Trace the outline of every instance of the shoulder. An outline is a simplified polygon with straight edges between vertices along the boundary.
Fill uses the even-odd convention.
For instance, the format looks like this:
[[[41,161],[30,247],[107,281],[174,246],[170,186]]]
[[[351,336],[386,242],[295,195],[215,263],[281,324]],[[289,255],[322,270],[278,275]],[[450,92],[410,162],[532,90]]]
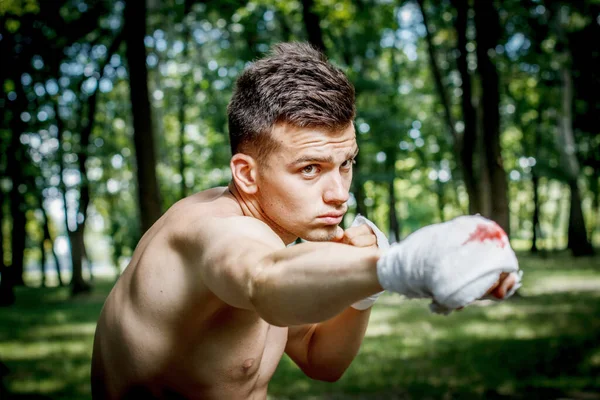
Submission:
[[[187,213],[183,209],[178,216],[173,216],[176,221],[171,238],[175,244],[189,246],[195,248],[220,247],[220,245],[237,246],[259,242],[274,248],[282,248],[286,246],[279,237],[267,224],[253,217],[230,215],[212,215],[208,213],[189,210]]]
[[[186,247],[192,246],[196,252],[199,246],[204,247],[208,245],[210,247],[221,242],[254,242],[258,241],[276,247],[281,247],[285,246],[277,234],[266,224],[258,219],[242,215],[239,206],[223,195],[223,187],[218,190],[211,190],[199,193],[177,202],[168,210],[165,223],[168,227],[170,241],[178,247],[182,245]]]

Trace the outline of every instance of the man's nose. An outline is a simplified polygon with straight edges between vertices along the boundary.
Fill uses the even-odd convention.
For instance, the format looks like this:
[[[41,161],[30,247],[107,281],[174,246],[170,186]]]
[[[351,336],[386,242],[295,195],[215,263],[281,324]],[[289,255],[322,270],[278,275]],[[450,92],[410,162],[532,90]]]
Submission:
[[[325,190],[323,198],[325,203],[332,204],[342,204],[349,200],[349,188],[345,183],[343,177],[338,173],[332,173],[331,178],[327,181]]]

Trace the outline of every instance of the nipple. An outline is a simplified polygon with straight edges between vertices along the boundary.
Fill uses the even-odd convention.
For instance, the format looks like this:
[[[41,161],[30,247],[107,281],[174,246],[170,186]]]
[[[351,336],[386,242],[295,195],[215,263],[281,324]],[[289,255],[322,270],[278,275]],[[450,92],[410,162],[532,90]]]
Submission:
[[[243,368],[244,372],[248,371],[253,365],[255,360],[253,358],[249,358],[244,361],[242,365],[242,370]]]

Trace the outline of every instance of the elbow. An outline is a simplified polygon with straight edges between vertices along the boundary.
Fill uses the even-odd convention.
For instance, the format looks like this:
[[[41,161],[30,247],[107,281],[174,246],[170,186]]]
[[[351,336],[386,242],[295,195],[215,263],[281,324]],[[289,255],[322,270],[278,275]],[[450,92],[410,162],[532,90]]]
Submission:
[[[347,368],[337,368],[339,369],[331,368],[324,368],[319,370],[305,371],[305,374],[310,378],[314,380],[322,381],[332,383],[339,381],[343,376]]]
[[[338,381],[343,376],[343,372],[342,374],[330,375],[325,376],[319,379],[318,380],[330,383],[334,383]]]

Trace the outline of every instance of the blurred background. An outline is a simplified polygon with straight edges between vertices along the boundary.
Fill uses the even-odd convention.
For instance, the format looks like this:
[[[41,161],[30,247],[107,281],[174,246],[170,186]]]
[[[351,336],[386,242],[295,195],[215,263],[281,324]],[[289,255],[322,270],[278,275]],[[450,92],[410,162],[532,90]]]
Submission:
[[[283,41],[307,41],[319,48],[350,77],[357,90],[356,131],[360,149],[346,223],[358,212],[371,218],[396,242],[420,227],[465,214],[479,213],[497,221],[509,234],[525,272],[525,284],[516,297],[497,306],[484,301],[448,317],[430,316],[426,303],[386,294],[376,306],[363,348],[343,379],[331,385],[312,381],[284,358],[270,387],[270,398],[339,398],[422,399],[429,398],[600,399],[600,258],[594,254],[600,243],[600,1],[493,0],[225,0],[105,1],[0,0],[0,365],[0,398],[89,399],[89,365],[95,324],[106,295],[125,268],[141,235],[178,199],[210,187],[227,184],[230,179],[226,108],[236,78],[247,64],[266,53],[272,44]]]

